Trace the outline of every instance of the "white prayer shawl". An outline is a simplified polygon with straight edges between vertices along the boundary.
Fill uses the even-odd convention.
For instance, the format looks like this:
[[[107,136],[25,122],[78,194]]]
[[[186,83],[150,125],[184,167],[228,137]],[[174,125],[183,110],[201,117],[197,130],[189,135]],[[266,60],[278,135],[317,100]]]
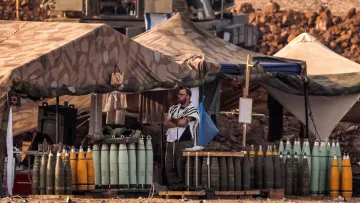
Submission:
[[[168,116],[175,119],[179,119],[187,117],[192,117],[196,119],[197,120],[189,122],[190,131],[192,136],[192,138],[196,138],[196,129],[198,125],[200,118],[199,112],[198,111],[191,102],[189,105],[182,109],[180,104],[172,106],[169,110]],[[184,131],[185,131],[186,127],[175,127],[177,128],[172,128],[168,129],[167,133],[167,142],[174,142],[180,138]]]

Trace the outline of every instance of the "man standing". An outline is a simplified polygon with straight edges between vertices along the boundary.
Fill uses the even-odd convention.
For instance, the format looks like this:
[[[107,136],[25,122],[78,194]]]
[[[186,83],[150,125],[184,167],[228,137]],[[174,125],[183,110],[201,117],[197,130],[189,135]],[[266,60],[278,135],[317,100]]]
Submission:
[[[191,89],[184,87],[180,87],[177,96],[179,104],[171,106],[169,110],[167,118],[164,120],[164,124],[168,129],[167,134],[167,141],[165,161],[165,168],[167,177],[169,182],[180,182],[184,183],[185,164],[186,160],[185,157],[182,157],[182,150],[193,147],[193,141],[196,131],[197,124],[198,124],[200,119],[198,110],[194,106],[190,101],[191,95]]]

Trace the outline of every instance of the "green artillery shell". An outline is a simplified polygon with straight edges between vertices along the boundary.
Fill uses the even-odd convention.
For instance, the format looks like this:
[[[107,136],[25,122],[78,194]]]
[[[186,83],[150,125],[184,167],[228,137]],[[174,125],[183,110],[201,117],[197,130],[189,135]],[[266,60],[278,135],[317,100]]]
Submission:
[[[312,196],[318,196],[319,194],[319,178],[320,166],[319,147],[319,143],[320,142],[316,141],[312,150],[311,165],[311,175],[310,184],[311,184],[310,188],[310,192]]]
[[[264,162],[264,158],[261,144],[259,147],[259,150],[257,154],[256,163],[256,169],[255,176],[256,174],[255,181],[255,185],[256,189],[263,189],[263,180]]]
[[[55,170],[55,195],[64,195],[65,193],[65,177],[64,164],[61,155],[60,151],[59,153],[58,151],[57,156]]]
[[[235,183],[234,168],[234,164],[233,157],[227,157],[227,162],[228,178],[228,190],[230,191],[234,191],[235,187]]]
[[[320,163],[319,161],[320,166],[319,179],[319,194],[320,196],[324,196],[325,194],[326,182],[327,182],[326,178],[327,170],[327,150],[326,145],[324,141],[322,141],[320,146],[319,149]]]
[[[70,195],[72,194],[72,171],[70,161],[69,154],[67,151],[65,154],[64,166],[65,174],[65,194]]]
[[[218,158],[216,157],[211,157],[211,165],[210,173],[211,171],[210,178],[211,179],[210,182],[211,186],[210,188],[216,191],[218,191],[220,188],[220,172]]]
[[[234,167],[235,183],[235,190],[237,191],[241,191],[242,185],[242,177],[241,179],[242,173],[241,161],[240,157],[235,157],[234,160]]]
[[[246,190],[250,190],[250,166],[249,159],[248,155],[246,151],[244,151],[244,154],[242,166],[242,180],[243,190],[248,191]]]
[[[310,193],[310,173],[309,169],[308,164],[307,154],[305,153],[303,157],[301,170],[300,173],[301,174],[300,177],[301,177],[299,181],[300,183],[300,191],[301,195],[306,196],[308,196]]]
[[[46,176],[46,194],[49,195],[54,195],[55,193],[54,189],[55,179],[55,157],[50,151],[49,155],[47,167]]]
[[[294,156],[292,168],[293,172],[292,178],[294,179],[292,181],[293,185],[293,195],[298,195],[298,177],[299,163],[297,154],[296,151]]]
[[[287,157],[285,163],[285,195],[287,196],[291,196],[293,194],[292,190],[293,186],[292,182],[293,176],[292,178],[293,174],[292,162],[290,152],[287,152]]]
[[[37,155],[35,155],[33,166],[32,175],[32,194],[40,194],[39,186],[40,184],[40,157]]]
[[[40,188],[39,186],[40,191],[40,195],[46,195],[46,174],[47,168],[48,156],[46,155],[42,155],[40,167]]]
[[[226,191],[227,189],[228,183],[227,179],[228,177],[228,173],[227,169],[226,158],[224,157],[219,157],[220,174],[220,191]]]

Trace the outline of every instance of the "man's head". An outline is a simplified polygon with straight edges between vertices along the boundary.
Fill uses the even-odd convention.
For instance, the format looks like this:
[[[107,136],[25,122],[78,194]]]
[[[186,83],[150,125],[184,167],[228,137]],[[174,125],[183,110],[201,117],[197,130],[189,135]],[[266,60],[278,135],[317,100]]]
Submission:
[[[182,86],[180,86],[179,90],[177,95],[178,101],[181,105],[185,105],[189,103],[190,103],[191,94],[191,90],[189,88]]]

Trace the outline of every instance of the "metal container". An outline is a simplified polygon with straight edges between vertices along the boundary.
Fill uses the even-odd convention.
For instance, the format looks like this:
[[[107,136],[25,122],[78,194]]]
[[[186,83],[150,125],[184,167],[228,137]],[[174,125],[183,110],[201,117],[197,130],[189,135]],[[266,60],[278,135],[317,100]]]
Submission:
[[[119,182],[119,173],[118,156],[118,145],[116,144],[111,144],[110,147],[110,153],[109,158],[110,166],[109,170],[110,174],[110,188],[114,189],[118,188]]]
[[[65,178],[64,163],[62,159],[62,156],[60,152],[58,152],[57,155],[55,170],[55,195],[64,195],[65,193]]]
[[[37,195],[35,194],[40,194],[40,188],[39,190],[40,182],[40,157],[37,155],[35,155],[34,162],[33,161],[32,178],[32,194]]]

